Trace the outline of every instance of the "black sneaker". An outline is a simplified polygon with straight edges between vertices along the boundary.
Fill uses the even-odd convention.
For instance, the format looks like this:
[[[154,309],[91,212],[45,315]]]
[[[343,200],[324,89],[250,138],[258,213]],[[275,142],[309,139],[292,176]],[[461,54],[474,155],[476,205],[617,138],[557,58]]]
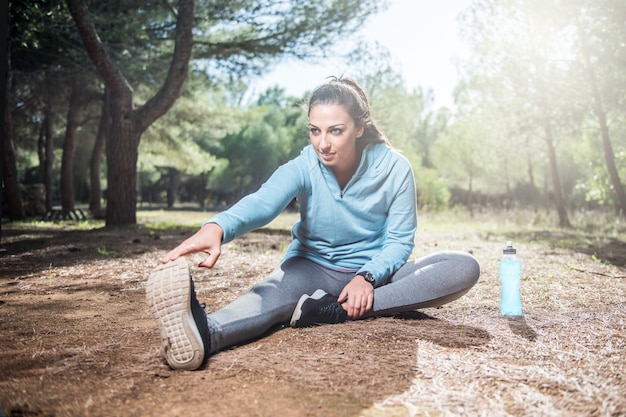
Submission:
[[[182,257],[174,261],[160,265],[150,274],[146,286],[146,299],[157,321],[161,336],[162,344],[162,353],[171,368],[177,370],[195,370],[203,365],[208,354],[209,343],[208,338],[209,334],[205,311],[196,299],[193,282],[187,262]]]
[[[290,323],[291,327],[304,327],[321,324],[333,324],[345,322],[347,319],[347,313],[337,301],[337,297],[331,295],[326,293],[322,290],[318,289],[311,295],[303,295],[300,299],[293,313]]]

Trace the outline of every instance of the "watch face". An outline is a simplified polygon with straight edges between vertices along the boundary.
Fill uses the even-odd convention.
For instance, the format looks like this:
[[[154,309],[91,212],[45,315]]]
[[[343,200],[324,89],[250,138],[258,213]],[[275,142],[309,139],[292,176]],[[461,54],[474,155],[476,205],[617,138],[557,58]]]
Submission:
[[[365,280],[371,283],[375,282],[375,279],[372,273],[369,272],[365,272],[364,275]]]

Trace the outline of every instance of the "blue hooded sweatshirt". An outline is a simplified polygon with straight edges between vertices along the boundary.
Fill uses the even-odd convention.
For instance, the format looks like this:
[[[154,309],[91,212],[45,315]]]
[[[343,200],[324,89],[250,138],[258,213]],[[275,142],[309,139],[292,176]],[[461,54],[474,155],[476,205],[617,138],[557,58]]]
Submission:
[[[334,270],[349,272],[371,272],[376,278],[376,286],[384,284],[395,271],[406,262],[414,247],[414,237],[417,225],[415,184],[412,169],[406,158],[385,144],[370,144],[365,147],[357,171],[342,190],[331,170],[322,163],[311,145],[306,146],[298,157],[279,167],[269,179],[256,192],[245,197],[229,209],[215,216],[205,223],[217,223],[224,230],[223,243],[227,243],[235,238],[269,223],[283,211],[295,197],[299,203],[300,219],[292,228],[292,240],[283,258],[303,257]]]

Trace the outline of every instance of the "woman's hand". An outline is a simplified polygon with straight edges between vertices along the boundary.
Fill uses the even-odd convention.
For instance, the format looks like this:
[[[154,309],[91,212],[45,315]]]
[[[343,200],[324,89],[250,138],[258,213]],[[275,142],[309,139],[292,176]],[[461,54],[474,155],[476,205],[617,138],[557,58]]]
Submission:
[[[345,286],[338,298],[338,301],[347,311],[349,319],[357,319],[362,317],[373,308],[374,294],[374,289],[372,285],[364,279],[362,275],[357,275]]]
[[[162,264],[175,260],[180,257],[189,254],[203,252],[209,256],[198,265],[201,267],[213,268],[221,253],[221,248],[223,233],[222,227],[214,223],[208,223],[195,233],[172,250],[161,259]]]

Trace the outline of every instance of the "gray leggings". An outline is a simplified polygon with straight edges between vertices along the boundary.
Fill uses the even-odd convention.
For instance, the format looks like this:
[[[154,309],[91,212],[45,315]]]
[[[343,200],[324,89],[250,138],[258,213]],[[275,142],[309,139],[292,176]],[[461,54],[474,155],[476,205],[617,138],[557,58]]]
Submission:
[[[316,289],[321,289],[330,294],[338,296],[344,287],[354,276],[354,272],[341,272],[330,269],[303,258],[293,258],[285,261],[264,280],[254,285],[251,290],[223,308],[207,316],[210,333],[210,353],[254,339],[262,335],[275,325],[288,322],[299,299],[304,294],[312,294]],[[388,315],[425,308],[439,306],[461,297],[477,282],[480,274],[480,268],[476,259],[468,253],[447,251],[435,253],[414,261],[408,262],[392,275],[386,284],[375,289],[373,310],[366,316]]]

